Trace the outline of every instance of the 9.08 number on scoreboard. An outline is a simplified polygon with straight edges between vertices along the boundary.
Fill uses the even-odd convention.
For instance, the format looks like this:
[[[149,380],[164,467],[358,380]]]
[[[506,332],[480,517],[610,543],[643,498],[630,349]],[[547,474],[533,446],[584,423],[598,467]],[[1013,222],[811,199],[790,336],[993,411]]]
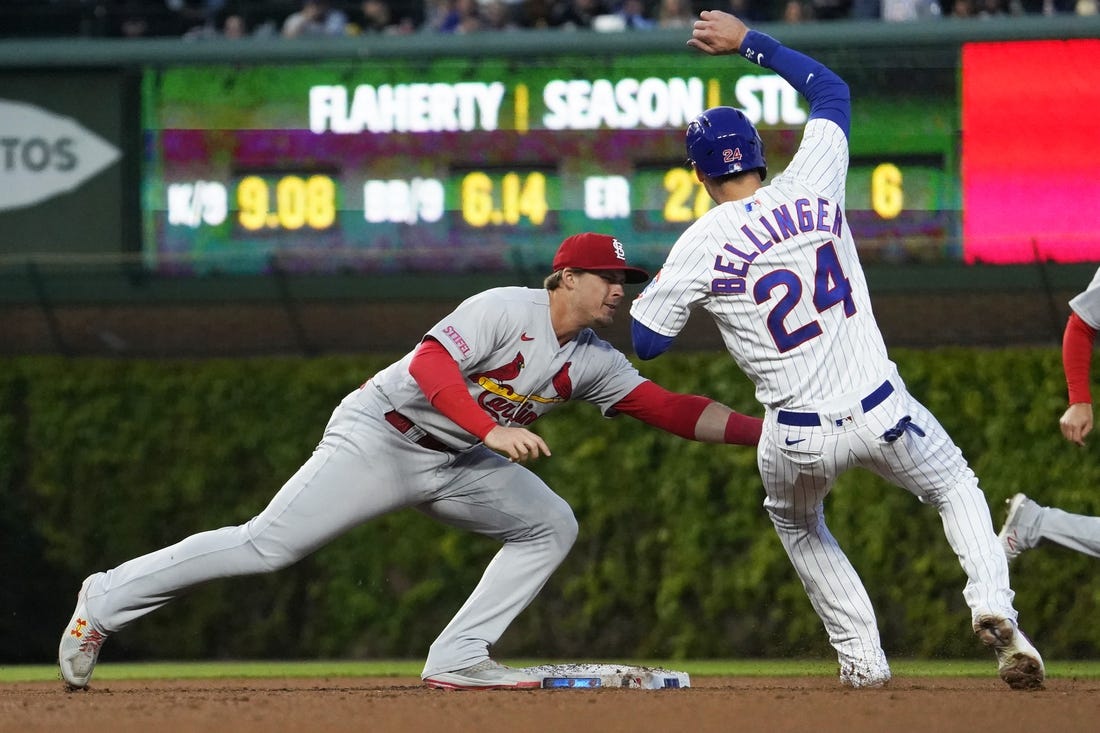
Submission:
[[[332,227],[336,220],[337,205],[336,196],[336,184],[331,176],[316,174],[306,177],[295,175],[284,175],[272,181],[258,175],[245,176],[237,185],[238,221],[242,228],[253,232],[268,229],[297,230],[305,227],[316,230],[324,230]]]
[[[232,213],[235,223],[243,230],[254,233],[269,231],[328,230],[336,224],[339,207],[337,183],[331,175],[318,173],[304,174],[289,173],[285,174],[245,174],[237,181],[232,198],[223,182],[202,180],[171,183],[166,190],[167,224],[195,229],[204,226],[221,226]]]

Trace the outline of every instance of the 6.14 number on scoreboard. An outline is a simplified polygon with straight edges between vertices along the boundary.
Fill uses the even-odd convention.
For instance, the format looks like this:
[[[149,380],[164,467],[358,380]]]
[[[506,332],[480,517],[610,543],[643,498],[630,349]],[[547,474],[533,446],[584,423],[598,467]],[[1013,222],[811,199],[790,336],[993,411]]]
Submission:
[[[516,226],[524,219],[536,226],[543,224],[550,209],[547,198],[547,179],[544,173],[537,171],[523,173],[513,172],[492,175],[483,171],[471,171],[463,176],[460,187],[460,206],[462,219],[467,225],[477,228],[489,226]]]

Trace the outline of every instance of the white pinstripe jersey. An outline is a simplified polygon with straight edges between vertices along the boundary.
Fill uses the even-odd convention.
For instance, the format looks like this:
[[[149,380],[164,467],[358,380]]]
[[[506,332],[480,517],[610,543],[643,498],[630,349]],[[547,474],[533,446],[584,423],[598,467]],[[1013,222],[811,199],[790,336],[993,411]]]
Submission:
[[[756,398],[767,407],[812,410],[865,394],[894,371],[872,311],[867,285],[844,211],[848,142],[842,130],[832,121],[817,118],[809,120],[799,149],[787,169],[750,198],[718,205],[689,227],[675,243],[659,273],[631,305],[631,317],[663,336],[678,336],[694,308],[702,307],[714,317],[730,355],[756,386]]]
[[[1098,269],[1092,280],[1084,291],[1072,298],[1069,302],[1071,309],[1090,327],[1094,330],[1100,330],[1100,269]]]

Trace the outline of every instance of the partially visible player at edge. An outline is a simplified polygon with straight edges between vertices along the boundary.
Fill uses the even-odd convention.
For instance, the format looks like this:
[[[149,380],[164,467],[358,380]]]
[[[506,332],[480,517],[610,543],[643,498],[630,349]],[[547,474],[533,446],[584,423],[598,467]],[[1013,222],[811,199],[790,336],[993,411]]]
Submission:
[[[59,645],[60,675],[71,688],[87,687],[105,639],[201,583],[220,578],[270,572],[288,566],[356,526],[392,511],[413,508],[443,523],[491,537],[503,544],[464,605],[432,644],[421,676],[429,686],[444,689],[540,687],[541,677],[496,663],[488,650],[534,598],[570,550],[579,529],[570,506],[521,462],[551,454],[548,445],[528,426],[569,399],[593,403],[607,418],[623,413],[684,438],[710,443],[757,444],[762,423],[705,397],[670,392],[641,376],[627,358],[592,331],[611,324],[624,296],[624,283],[644,283],[649,274],[628,264],[623,244],[609,235],[582,232],[562,241],[542,289],[498,287],[470,297],[426,333],[414,350],[348,394],[334,412],[315,451],[258,515],[242,525],[203,532],[85,579]]]
[[[1063,334],[1062,363],[1068,391],[1068,406],[1059,420],[1059,427],[1066,440],[1083,447],[1094,426],[1094,411],[1090,385],[1090,375],[1096,334],[1100,329],[1100,269],[1098,269],[1086,289],[1069,300],[1070,312]],[[1100,557],[1100,517],[1068,512],[1059,508],[1041,505],[1023,493],[1018,493],[1007,500],[1008,512],[999,536],[1010,561],[1046,540],[1094,557]]]
[[[961,452],[929,411],[909,394],[888,354],[872,312],[866,282],[844,211],[850,105],[848,86],[830,69],[721,11],[704,11],[687,44],[710,55],[734,54],[776,72],[809,101],[810,113],[800,147],[788,168],[764,185],[768,173],[763,144],[753,124],[738,110],[724,106],[702,112],[686,129],[687,152],[698,178],[717,205],[692,225],[676,241],[661,270],[631,306],[633,343],[640,358],[651,359],[667,350],[697,307],[711,313],[733,358],[755,384],[757,397],[767,410],[757,461],[766,492],[765,507],[838,656],[841,683],[854,687],[880,687],[892,678],[870,599],[856,571],[825,525],[823,502],[840,473],[859,465],[906,489],[939,511],[946,535],[968,578],[964,591],[976,636],[996,650],[1000,675],[1012,688],[1036,688],[1044,681],[1042,657],[1017,626],[1006,558],[993,528],[989,506]]]

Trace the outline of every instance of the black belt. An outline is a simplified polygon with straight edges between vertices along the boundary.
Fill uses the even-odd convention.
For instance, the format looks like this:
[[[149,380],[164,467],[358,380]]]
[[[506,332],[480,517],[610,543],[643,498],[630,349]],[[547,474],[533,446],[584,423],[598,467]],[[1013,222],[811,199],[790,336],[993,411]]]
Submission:
[[[821,418],[818,413],[808,412],[798,412],[783,410],[779,410],[777,416],[777,422],[789,426],[812,427],[821,425]],[[886,381],[860,401],[863,411],[867,412],[880,404],[895,391],[890,381]]]
[[[384,414],[384,419],[392,426],[412,442],[429,449],[442,452],[454,452],[454,450],[436,438],[430,435],[402,414],[396,411],[389,411]]]

